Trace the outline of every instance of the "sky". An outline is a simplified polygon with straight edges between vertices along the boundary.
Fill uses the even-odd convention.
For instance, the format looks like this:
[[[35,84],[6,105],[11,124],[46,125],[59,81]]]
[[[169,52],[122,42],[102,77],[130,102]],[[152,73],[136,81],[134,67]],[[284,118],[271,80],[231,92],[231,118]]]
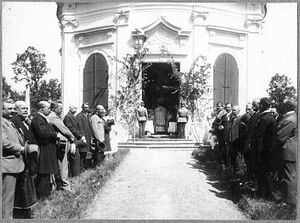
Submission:
[[[46,60],[51,71],[45,76],[45,79],[56,78],[61,79],[61,58],[59,52],[61,45],[61,38],[58,20],[56,17],[56,2],[34,2],[36,3],[28,2],[2,2],[2,70],[3,76],[6,76],[7,82],[11,85],[14,90],[20,90],[26,86],[23,84],[16,84],[11,78],[14,74],[12,68],[11,63],[15,61],[17,53],[22,53],[26,50],[28,46],[33,46],[46,55]]]
[[[2,2],[2,72],[14,90],[25,90],[25,84],[17,84],[12,80],[13,74],[11,63],[16,59],[17,53],[23,53],[28,46],[33,46],[46,55],[48,66],[51,70],[45,77],[46,79],[55,78],[61,79],[61,58],[59,52],[61,45],[61,38],[59,25],[56,16],[56,3],[52,2]],[[294,86],[298,85],[297,84],[297,8],[296,3],[286,3],[272,4],[268,3],[268,8],[267,19],[262,33],[265,46],[264,53],[264,62],[268,69],[268,75],[278,73],[288,75],[292,80]],[[265,80],[266,87],[269,80]],[[280,55],[275,57],[273,55]]]

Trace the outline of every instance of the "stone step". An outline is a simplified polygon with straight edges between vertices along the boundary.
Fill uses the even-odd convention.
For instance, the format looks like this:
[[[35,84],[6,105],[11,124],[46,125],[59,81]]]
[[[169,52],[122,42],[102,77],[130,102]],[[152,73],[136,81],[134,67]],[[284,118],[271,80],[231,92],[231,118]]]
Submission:
[[[119,142],[118,145],[171,145],[175,146],[180,145],[190,145],[188,146],[196,145],[198,146],[202,144],[194,142],[193,141],[189,142],[179,141],[175,142],[169,141],[163,141],[153,142],[141,141],[137,141],[135,142]]]
[[[190,139],[186,139],[172,138],[145,138],[141,139],[137,138],[135,139],[129,139],[128,142],[145,141],[149,141],[147,142],[152,141],[150,142],[155,141],[170,141],[174,142],[179,141],[191,142],[194,140]]]
[[[199,146],[195,145],[172,145],[168,144],[164,145],[159,145],[147,144],[143,145],[129,144],[124,144],[117,147],[120,149],[125,149],[123,148],[134,149],[136,148],[141,149],[188,149],[193,150],[199,148]]]

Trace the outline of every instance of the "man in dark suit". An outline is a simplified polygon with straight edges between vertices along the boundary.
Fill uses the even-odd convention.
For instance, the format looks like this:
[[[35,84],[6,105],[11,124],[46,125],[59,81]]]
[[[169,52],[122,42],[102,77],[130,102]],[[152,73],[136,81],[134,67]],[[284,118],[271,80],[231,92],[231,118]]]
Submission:
[[[58,163],[56,151],[56,144],[58,139],[58,135],[49,121],[47,117],[50,113],[50,105],[47,101],[42,101],[38,103],[38,109],[39,109],[37,113],[32,120],[31,125],[31,130],[35,137],[38,144],[40,148],[40,152],[38,165],[37,188],[37,195],[42,198],[49,196],[52,188],[53,184],[55,184],[55,179],[54,175],[58,173]]]
[[[252,143],[255,154],[256,160],[256,167],[255,174],[258,186],[258,194],[259,196],[269,200],[272,198],[271,191],[270,181],[269,176],[271,171],[271,167],[270,163],[272,147],[275,139],[276,133],[276,121],[272,114],[270,109],[271,107],[271,101],[265,97],[260,99],[260,111],[261,113],[254,131],[254,136],[252,140]]]
[[[91,148],[92,132],[90,121],[89,112],[90,112],[90,108],[88,103],[83,103],[82,106],[82,111],[78,114],[76,115],[76,119],[79,126],[80,130],[83,134],[86,140],[86,145],[82,147],[79,147],[80,159],[80,168],[81,172],[83,172],[87,166],[86,162],[87,154],[91,152]]]
[[[246,127],[245,140],[244,146],[243,149],[243,155],[247,170],[247,182],[245,182],[251,186],[254,186],[254,180],[255,160],[255,155],[254,150],[251,144],[254,134],[256,125],[258,120],[260,116],[259,104],[260,100],[259,98],[255,98],[252,102],[252,110],[251,112],[249,108],[249,115],[251,115],[250,119],[249,119]]]
[[[294,101],[286,99],[280,104],[278,112],[283,116],[278,123],[277,128],[276,143],[274,149],[280,152],[282,160],[282,165],[280,165],[279,176],[281,180],[281,184],[282,198],[284,202],[291,204],[296,204],[297,186],[296,159],[297,161],[297,116],[295,110],[296,107]]]
[[[80,129],[80,127],[75,117],[75,115],[77,111],[77,107],[73,106],[69,106],[69,111],[64,118],[63,122],[64,122],[65,125],[71,132],[75,137],[77,141],[76,151],[75,154],[70,154],[69,158],[70,168],[70,173],[72,177],[77,176],[80,174],[80,161],[79,146],[82,146],[86,144],[86,142],[87,142]],[[82,143],[79,143],[77,142],[82,141]]]
[[[37,166],[38,150],[30,153],[28,152],[23,158],[25,164],[25,168],[22,173],[18,174],[16,186],[16,195],[14,205],[14,218],[32,218],[31,208],[37,201],[35,184],[34,180],[34,176],[36,175],[37,170]],[[36,140],[34,136],[30,131],[29,127],[30,125],[28,115],[28,107],[25,101],[16,101],[15,105],[17,113],[12,119],[12,121],[19,132],[22,136],[25,142],[31,145],[36,145]]]
[[[25,166],[23,160],[21,153],[24,153],[23,141],[22,137],[12,123],[11,120],[15,112],[15,108],[14,104],[3,102],[3,109],[2,113],[3,117],[1,122],[2,128],[2,155],[1,159],[2,173],[2,219],[13,219],[13,211],[15,195],[15,188],[16,184],[17,174],[22,172]]]
[[[230,103],[226,103],[225,105],[225,109],[226,113],[221,117],[221,121],[219,126],[218,128],[220,132],[221,130],[221,135],[222,139],[221,144],[222,157],[222,161],[223,165],[228,166],[229,162],[229,135],[231,126],[234,118],[234,114],[232,112],[232,106]]]

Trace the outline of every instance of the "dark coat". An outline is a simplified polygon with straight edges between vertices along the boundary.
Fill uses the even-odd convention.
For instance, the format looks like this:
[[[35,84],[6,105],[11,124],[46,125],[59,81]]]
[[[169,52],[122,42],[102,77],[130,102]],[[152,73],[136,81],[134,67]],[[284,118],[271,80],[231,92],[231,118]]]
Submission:
[[[87,142],[86,146],[80,147],[79,146],[79,151],[82,152],[86,152],[90,151],[91,147],[92,131],[90,121],[88,116],[82,112],[81,111],[78,115],[77,113],[76,119],[79,126],[80,130],[83,134],[85,137]]]
[[[235,117],[232,111],[231,114],[227,115],[228,114],[223,115],[221,119],[220,125],[221,125],[225,128],[222,131],[222,135],[224,142],[229,142],[230,130],[233,123],[233,121]]]
[[[276,121],[273,115],[269,112],[266,112],[261,114],[257,122],[257,124],[254,131],[254,136],[252,140],[254,151],[256,155],[257,161],[269,161],[271,157],[271,153],[272,147],[274,143],[276,134]]]
[[[260,115],[261,115],[260,111],[256,111],[258,112],[254,113],[248,121],[246,129],[244,152],[245,153],[246,153],[253,150],[252,145],[251,145],[254,134],[255,128],[259,119]]]
[[[36,144],[36,140],[34,135],[30,132],[30,129],[26,127],[24,123],[23,124],[24,118],[22,116],[16,115],[16,116],[12,118],[12,121],[19,132],[19,133],[24,137],[25,141],[29,141],[27,142],[31,144]]]
[[[79,140],[81,139],[83,135],[80,129],[80,127],[74,115],[70,112],[68,112],[64,118],[64,120],[63,121],[66,126],[71,132],[75,137],[78,141]]]
[[[33,119],[31,123],[31,130],[35,137],[38,145],[39,145],[40,149],[39,161],[38,166],[38,173],[43,174],[54,174],[58,173],[58,162],[56,152],[56,148],[57,134],[53,127],[52,126],[43,116],[38,113],[37,113]]]
[[[278,150],[281,151],[282,157],[285,160],[292,161],[296,161],[297,155],[297,150],[296,152],[297,146],[297,117],[295,112],[286,115],[280,120],[277,126],[276,145]]]

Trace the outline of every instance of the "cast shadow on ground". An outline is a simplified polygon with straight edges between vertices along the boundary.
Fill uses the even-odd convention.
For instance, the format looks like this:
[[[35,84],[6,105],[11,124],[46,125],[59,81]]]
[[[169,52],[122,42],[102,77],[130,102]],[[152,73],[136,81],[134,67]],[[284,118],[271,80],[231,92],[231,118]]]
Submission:
[[[238,184],[235,180],[230,178],[230,174],[225,170],[223,170],[219,167],[217,163],[213,161],[200,161],[196,159],[193,159],[193,161],[187,164],[191,166],[191,168],[196,169],[200,172],[206,175],[206,179],[209,185],[210,185],[215,189],[210,189],[209,191],[215,194],[217,197],[225,199],[230,200],[234,203],[236,203],[240,200],[241,196],[241,193],[240,188]]]

